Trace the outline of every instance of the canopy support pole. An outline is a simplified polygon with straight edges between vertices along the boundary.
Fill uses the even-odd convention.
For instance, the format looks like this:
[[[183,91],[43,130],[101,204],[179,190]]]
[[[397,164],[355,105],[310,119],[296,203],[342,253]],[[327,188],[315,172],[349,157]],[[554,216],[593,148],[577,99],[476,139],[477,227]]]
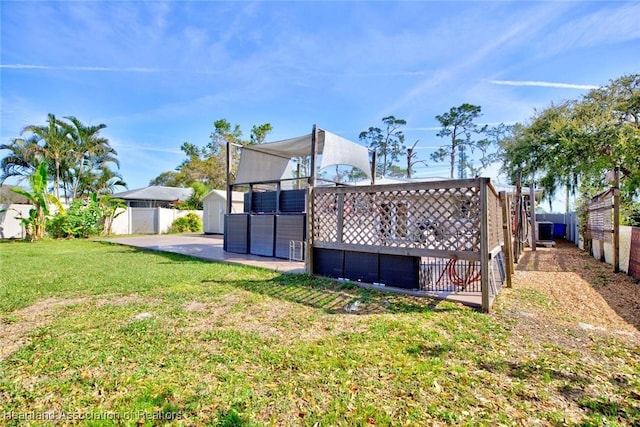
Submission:
[[[316,178],[317,174],[316,173],[317,151],[317,125],[314,124],[312,129],[311,140],[311,145],[310,174],[308,182],[310,186],[315,187],[316,183]]]
[[[232,195],[231,172],[231,146],[230,141],[226,140],[226,175],[227,191],[226,210],[226,214],[230,214],[232,210]]]

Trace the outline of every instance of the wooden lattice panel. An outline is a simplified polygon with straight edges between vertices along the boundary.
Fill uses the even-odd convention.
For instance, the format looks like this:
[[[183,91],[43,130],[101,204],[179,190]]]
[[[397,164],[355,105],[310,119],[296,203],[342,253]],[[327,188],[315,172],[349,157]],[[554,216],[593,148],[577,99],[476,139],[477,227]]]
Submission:
[[[384,190],[366,191],[356,188],[323,189],[314,192],[314,242],[405,248],[419,248],[446,251],[478,251],[480,240],[480,194],[478,186],[468,185],[463,187],[435,188],[431,186],[403,188],[394,187]],[[498,220],[501,230],[501,219]]]
[[[337,207],[337,195],[328,193],[320,194],[316,194],[314,204],[314,214],[313,233],[315,241],[335,242],[337,238],[337,222],[338,218]]]
[[[588,205],[587,237],[594,240],[601,240],[607,242],[612,242],[613,224],[613,190],[609,190],[591,199]]]
[[[489,248],[491,249],[501,244],[504,239],[502,227],[503,223],[503,218],[499,195],[491,191],[487,191],[488,220],[489,242]]]
[[[640,280],[640,227],[633,227],[632,230],[629,260],[628,274],[635,278]]]

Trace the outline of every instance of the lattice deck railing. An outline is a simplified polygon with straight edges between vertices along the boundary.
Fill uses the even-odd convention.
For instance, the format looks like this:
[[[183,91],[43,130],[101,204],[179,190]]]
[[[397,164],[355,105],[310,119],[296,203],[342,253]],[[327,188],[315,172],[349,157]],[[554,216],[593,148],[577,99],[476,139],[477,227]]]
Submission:
[[[487,178],[361,187],[321,187],[312,189],[309,220],[311,247],[383,254],[413,256],[421,257],[423,266],[438,259],[449,260],[465,260],[465,266],[476,265],[476,269],[465,267],[474,277],[473,283],[465,283],[465,291],[487,292],[483,299],[483,307],[494,298],[504,280],[495,279],[499,272],[495,260],[500,251],[503,240],[503,221],[500,199]],[[441,277],[433,282],[442,287],[450,286],[444,280],[450,275],[457,276],[452,267],[447,275],[428,272],[434,277]],[[432,279],[421,275],[421,283],[431,283]]]

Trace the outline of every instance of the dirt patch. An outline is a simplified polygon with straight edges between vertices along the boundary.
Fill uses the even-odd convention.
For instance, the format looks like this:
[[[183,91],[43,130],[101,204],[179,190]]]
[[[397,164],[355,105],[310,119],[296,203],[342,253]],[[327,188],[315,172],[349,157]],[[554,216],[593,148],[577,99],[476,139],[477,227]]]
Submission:
[[[325,336],[339,334],[345,332],[354,332],[365,328],[365,316],[337,316],[327,313],[319,313],[316,308],[305,305],[273,298],[263,301],[251,303],[249,298],[243,298],[245,292],[228,294],[223,300],[207,303],[193,301],[183,305],[184,310],[205,315],[192,323],[188,331],[204,331],[215,328],[225,328],[257,334],[260,338],[275,340],[281,344],[300,340],[307,341],[320,339]]]
[[[14,311],[11,315],[12,320],[8,324],[4,324],[0,330],[0,361],[5,359],[11,354],[23,346],[29,343],[28,335],[30,331],[46,325],[51,322],[57,310],[61,307],[70,305],[86,303],[89,299],[85,298],[64,299],[58,298],[49,298],[24,308]]]
[[[107,305],[123,305],[141,302],[149,302],[136,294],[131,295],[108,298],[93,299],[88,297],[82,297],[66,299],[53,297],[40,301],[22,309],[17,310],[9,314],[4,321],[0,318],[0,361],[4,360],[13,353],[30,342],[29,333],[38,328],[46,326],[51,323],[61,309],[67,306],[79,304],[94,304],[98,306]]]
[[[544,319],[590,330],[584,324],[593,326],[590,331],[604,330],[624,336],[638,336],[640,328],[640,287],[634,279],[623,273],[614,273],[612,267],[593,258],[568,241],[558,241],[556,248],[539,248],[534,252],[527,248],[517,266],[513,281],[513,289],[505,291],[505,299],[514,299],[518,303],[512,308],[516,311],[530,313],[537,319],[536,323],[547,323]]]

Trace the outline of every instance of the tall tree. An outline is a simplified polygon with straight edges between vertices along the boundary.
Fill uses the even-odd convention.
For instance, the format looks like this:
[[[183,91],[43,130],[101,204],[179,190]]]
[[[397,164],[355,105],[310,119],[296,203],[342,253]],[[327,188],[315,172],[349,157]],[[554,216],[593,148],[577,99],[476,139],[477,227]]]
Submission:
[[[195,183],[202,183],[209,189],[226,187],[226,145],[228,141],[232,146],[232,155],[235,160],[239,153],[238,146],[263,143],[272,128],[270,124],[254,125],[251,130],[249,140],[242,139],[242,129],[238,124],[233,125],[227,120],[223,118],[214,121],[214,129],[210,136],[210,140],[203,148],[188,142],[182,143],[181,150],[186,154],[186,159],[176,168],[176,172],[170,171],[164,172],[150,182],[151,185],[163,185],[193,187]]]
[[[253,125],[251,131],[249,144],[253,145],[257,144],[261,144],[265,142],[267,136],[273,129],[270,123],[266,123],[261,125]]]
[[[499,143],[502,151],[503,169],[515,183],[517,173],[521,172],[527,182],[532,179],[538,182],[538,186],[542,187],[544,194],[544,198],[551,202],[558,188],[563,187],[570,189],[576,187],[572,185],[577,175],[577,162],[563,166],[567,158],[578,156],[581,148],[573,137],[570,124],[571,107],[569,101],[537,112],[529,126],[518,124],[511,128],[511,132],[502,137]]]
[[[115,185],[120,186],[126,185],[122,180],[120,175],[112,171],[108,165],[115,164],[118,168],[117,152],[110,145],[108,139],[101,136],[100,131],[105,128],[106,124],[92,125],[85,125],[74,116],[65,117],[71,124],[62,124],[67,130],[72,142],[73,148],[67,160],[69,164],[66,170],[68,174],[68,181],[71,185],[71,197],[75,198],[85,191],[92,192],[104,192]],[[79,187],[84,184],[84,188]],[[101,189],[101,185],[106,186]]]
[[[369,148],[373,149],[376,153],[378,160],[377,170],[381,173],[382,176],[386,176],[392,165],[398,161],[400,156],[404,155],[406,148],[404,144],[405,137],[401,128],[406,125],[406,121],[392,115],[382,118],[383,125],[382,128],[372,126],[359,134],[360,141],[366,142]]]
[[[68,155],[73,150],[69,129],[59,120],[53,114],[49,113],[47,120],[47,125],[40,126],[32,125],[27,126],[23,129],[23,133],[30,132],[43,142],[39,149],[46,159],[51,160],[54,171],[54,181],[53,186],[55,195],[59,200],[60,196],[59,192],[63,170],[63,164]]]
[[[413,167],[417,164],[422,163],[425,167],[428,166],[427,162],[423,160],[419,160],[417,157],[417,153],[415,152],[415,148],[419,141],[418,140],[409,148],[407,148],[407,167],[406,174],[408,179],[412,178],[413,171]]]
[[[13,138],[9,144],[0,144],[0,150],[8,150],[9,152],[0,162],[0,184],[4,184],[5,180],[11,177],[18,177],[22,180],[27,178],[32,175],[36,167],[44,158],[40,152],[40,148],[38,145],[38,138],[34,135],[28,138]]]
[[[165,171],[149,182],[149,185],[156,186],[185,187],[186,183],[183,178],[183,176],[180,172],[176,171]]]
[[[226,142],[230,142],[231,144],[244,145],[245,142],[242,141],[242,130],[238,124],[233,125],[227,120],[223,118],[214,121],[214,130],[210,136],[210,142],[206,145],[211,155],[219,155],[225,150]]]
[[[519,170],[529,174],[537,171],[537,181],[544,189],[550,198],[558,187],[564,186],[573,193],[578,188],[583,195],[582,200],[588,200],[588,196],[609,186],[604,178],[605,172],[617,168],[621,171],[622,209],[630,217],[640,210],[638,201],[640,184],[640,80],[640,74],[631,74],[611,81],[608,85],[592,90],[580,99],[568,101],[558,105],[553,105],[535,114],[530,123],[516,127],[518,131],[501,144],[504,169],[513,175]]]
[[[226,153],[226,148],[221,151],[215,150],[213,152],[204,147],[199,147],[190,143],[186,142],[182,144],[181,149],[187,157],[177,169],[182,176],[182,181],[188,186],[195,182],[200,182],[206,185],[210,188],[224,188],[226,178],[225,171],[225,160],[222,154]]]
[[[22,134],[29,133],[28,137],[12,139],[12,143],[0,146],[11,152],[0,161],[1,181],[11,176],[22,176],[29,175],[41,161],[47,160],[50,170],[48,175],[53,177],[53,185],[55,196],[60,199],[60,189],[64,190],[65,195],[74,198],[96,191],[107,192],[114,185],[124,185],[121,176],[109,168],[113,163],[118,167],[117,153],[109,144],[109,140],[101,136],[100,132],[107,125],[86,126],[73,116],[65,117],[64,120],[57,119],[55,115],[49,113],[46,126],[30,125],[24,128]],[[100,187],[102,182],[106,187]]]
[[[457,107],[453,107],[446,113],[435,116],[443,128],[436,135],[449,140],[448,144],[441,147],[430,157],[436,162],[440,162],[445,161],[448,157],[450,165],[450,178],[454,178],[454,174],[456,166],[458,167],[458,177],[463,178],[467,170],[471,164],[468,158],[468,149],[473,153],[478,148],[482,153],[481,161],[484,168],[490,160],[487,154],[487,150],[492,143],[486,138],[476,139],[471,138],[474,135],[482,135],[486,133],[488,126],[478,126],[474,121],[481,116],[481,107],[471,104],[465,103]]]
[[[104,164],[98,168],[93,168],[82,175],[77,188],[77,196],[82,195],[101,194],[99,195],[111,194],[121,189],[127,187],[127,183],[123,179],[120,173],[114,171]]]

